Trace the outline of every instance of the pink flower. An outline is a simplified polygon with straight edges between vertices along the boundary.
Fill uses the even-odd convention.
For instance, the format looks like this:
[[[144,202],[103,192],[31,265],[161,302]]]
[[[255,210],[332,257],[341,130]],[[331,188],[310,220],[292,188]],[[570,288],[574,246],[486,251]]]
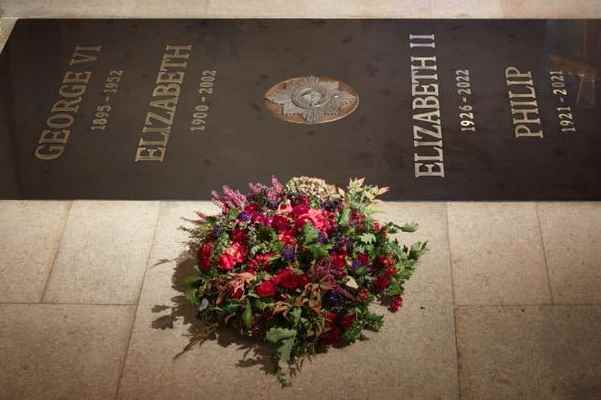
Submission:
[[[314,226],[318,230],[323,232],[329,230],[331,226],[328,213],[324,210],[320,210],[309,208],[305,213],[299,214],[296,218],[296,224],[299,228],[303,226],[307,223],[309,223]]]
[[[221,269],[227,271],[231,270],[235,265],[242,262],[246,256],[247,251],[244,245],[237,243],[233,243],[230,247],[226,248],[220,256],[219,259],[219,264]]]

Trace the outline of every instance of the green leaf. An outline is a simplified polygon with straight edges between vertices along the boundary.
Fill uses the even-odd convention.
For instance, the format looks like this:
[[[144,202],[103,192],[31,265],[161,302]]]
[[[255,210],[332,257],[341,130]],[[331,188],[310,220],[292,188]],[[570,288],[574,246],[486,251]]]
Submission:
[[[383,324],[383,316],[378,315],[373,313],[368,313],[365,318],[365,328],[374,331],[379,331],[381,328]]]
[[[313,244],[309,246],[308,245],[308,249],[311,253],[314,259],[318,259],[323,257],[327,257],[329,253],[329,249],[333,246],[329,245],[317,244]]]
[[[277,327],[271,327],[267,332],[265,337],[267,341],[271,343],[276,344],[280,341],[285,339],[294,338],[298,332],[296,330]]]
[[[376,240],[376,236],[372,233],[364,233],[359,237],[360,239],[360,241],[366,244],[371,244],[375,242]]]
[[[408,223],[400,227],[400,229],[401,231],[411,233],[416,231],[418,227],[418,224],[416,223]]]
[[[279,361],[286,363],[289,363],[291,356],[291,354],[295,339],[294,337],[283,340],[277,348],[278,357]]]
[[[288,314],[293,325],[296,326],[300,320],[302,311],[300,307],[296,307],[292,309]]]
[[[351,210],[348,208],[344,208],[340,214],[338,218],[338,224],[344,226],[349,224]]]
[[[402,294],[402,290],[400,286],[397,282],[393,280],[390,284],[386,290],[386,294],[390,296],[393,296]]]
[[[416,260],[424,254],[426,250],[427,246],[427,242],[417,242],[412,245],[410,250],[409,251],[408,258],[412,260]]]
[[[240,304],[238,303],[226,303],[228,304],[224,304],[222,308],[225,313],[229,314],[234,313],[240,308]]]
[[[303,228],[304,243],[307,244],[315,242],[319,237],[319,231],[310,224],[306,222]]]
[[[244,326],[249,330],[252,326],[252,317],[253,315],[252,310],[252,306],[250,302],[250,300],[246,305],[245,309],[242,315],[242,321]]]
[[[190,288],[185,290],[185,297],[191,304],[198,305],[199,303],[197,294],[199,289],[195,288]]]
[[[191,275],[193,276],[188,276],[182,280],[184,281],[182,282],[185,287],[191,287],[193,286],[201,280],[201,277],[197,275]]]

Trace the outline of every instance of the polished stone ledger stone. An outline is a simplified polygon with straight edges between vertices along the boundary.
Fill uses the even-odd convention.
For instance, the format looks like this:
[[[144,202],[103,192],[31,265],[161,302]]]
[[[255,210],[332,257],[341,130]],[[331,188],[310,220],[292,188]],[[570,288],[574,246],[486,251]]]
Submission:
[[[295,175],[317,175],[342,185],[349,176],[365,176],[371,181],[392,187],[389,200],[601,200],[601,150],[600,51],[601,23],[595,20],[129,20],[19,20],[0,58],[0,187],[0,199],[206,199],[210,191],[224,184],[241,187],[249,180],[265,180],[274,173],[284,179]],[[270,104],[266,94],[271,88],[294,78],[316,79],[327,84],[289,93],[291,99]],[[343,101],[340,91],[357,95],[356,105],[333,107],[331,101]],[[342,109],[346,115],[329,115]]]

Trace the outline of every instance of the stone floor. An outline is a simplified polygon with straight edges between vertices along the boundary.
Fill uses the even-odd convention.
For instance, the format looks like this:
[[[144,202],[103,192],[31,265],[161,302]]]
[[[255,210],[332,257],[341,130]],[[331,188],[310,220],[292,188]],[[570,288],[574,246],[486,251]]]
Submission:
[[[293,381],[293,387],[283,390],[263,371],[268,362],[245,342],[222,336],[173,360],[187,343],[192,326],[174,282],[188,266],[181,258],[183,234],[176,228],[195,210],[212,208],[204,202],[105,202],[101,201],[45,202],[0,201],[0,399],[211,399],[333,398],[472,399],[601,399],[601,203],[384,203],[381,219],[421,222],[419,233],[403,236],[405,240],[429,239],[432,247],[408,287],[406,303],[399,314],[387,318],[384,330],[367,341],[314,358]],[[336,1],[299,1],[139,0],[135,1],[0,0],[0,46],[7,36],[15,17],[279,17],[486,17],[601,17],[601,0],[507,0],[497,1],[455,0]]]

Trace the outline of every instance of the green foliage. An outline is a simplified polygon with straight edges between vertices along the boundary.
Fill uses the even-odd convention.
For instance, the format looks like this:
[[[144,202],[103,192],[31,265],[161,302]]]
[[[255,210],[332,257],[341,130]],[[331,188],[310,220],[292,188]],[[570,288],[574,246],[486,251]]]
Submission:
[[[253,318],[252,307],[250,300],[246,305],[244,311],[242,315],[242,320],[244,327],[248,329],[252,328],[252,316]]]

